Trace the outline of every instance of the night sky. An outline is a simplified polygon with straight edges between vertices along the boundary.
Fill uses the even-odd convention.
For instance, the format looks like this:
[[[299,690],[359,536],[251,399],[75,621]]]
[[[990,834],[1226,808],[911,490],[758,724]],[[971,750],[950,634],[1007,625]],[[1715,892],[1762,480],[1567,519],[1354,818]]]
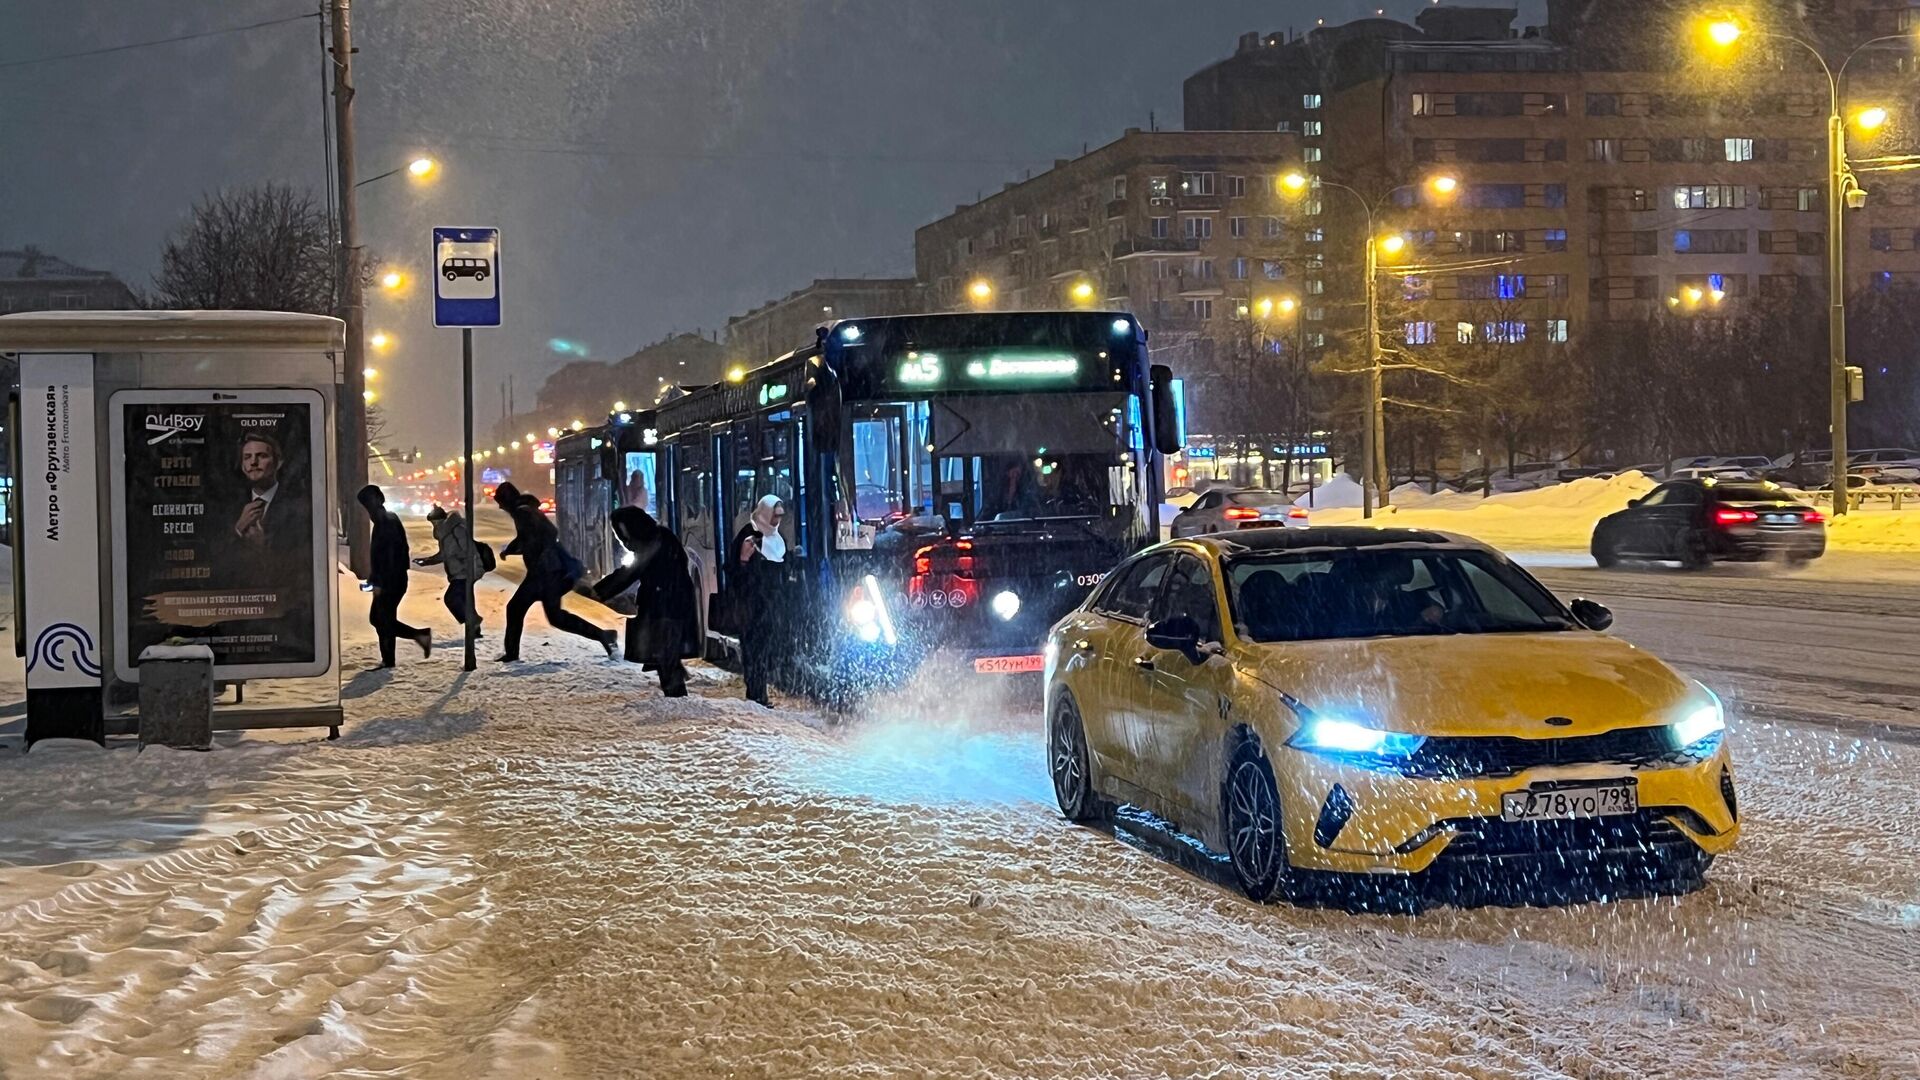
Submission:
[[[355,4],[361,176],[371,176],[426,151],[445,163],[438,183],[416,188],[402,175],[362,188],[362,230],[369,257],[384,266],[423,267],[432,224],[502,226],[507,328],[478,335],[477,411],[484,424],[500,411],[498,383],[515,371],[522,408],[557,358],[549,339],[576,341],[595,359],[616,359],[672,331],[721,328],[726,318],[820,277],[911,274],[913,229],[1009,180],[1113,139],[1127,126],[1179,127],[1182,78],[1233,51],[1237,35],[1370,15],[1377,0],[362,0]],[[324,180],[320,30],[316,19],[95,56],[30,64],[16,62],[310,13],[318,0],[0,0],[0,248],[30,245],[147,286],[163,239],[203,191],[277,180],[321,190]],[[431,329],[421,281],[407,298],[370,297],[368,324],[398,341],[378,380],[401,442],[448,454],[458,444],[458,334]],[[1410,19],[1424,3],[1384,0],[1388,14]]]

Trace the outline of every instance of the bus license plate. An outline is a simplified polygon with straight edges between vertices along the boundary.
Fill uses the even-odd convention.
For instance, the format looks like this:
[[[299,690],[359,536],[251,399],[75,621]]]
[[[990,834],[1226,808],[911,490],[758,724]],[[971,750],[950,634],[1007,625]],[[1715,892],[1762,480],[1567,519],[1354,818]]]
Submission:
[[[1587,818],[1635,813],[1638,809],[1637,787],[1627,784],[1566,787],[1505,793],[1502,798],[1502,819],[1511,822],[1525,822]]]
[[[989,657],[977,658],[974,662],[974,671],[981,674],[1010,674],[1044,671],[1044,656],[1037,655]]]

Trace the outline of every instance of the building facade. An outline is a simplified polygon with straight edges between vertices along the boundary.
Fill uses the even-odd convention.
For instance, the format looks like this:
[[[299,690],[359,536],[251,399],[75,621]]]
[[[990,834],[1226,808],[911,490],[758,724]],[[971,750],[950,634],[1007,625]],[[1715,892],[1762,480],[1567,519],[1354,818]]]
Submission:
[[[821,323],[843,318],[870,317],[916,313],[926,309],[923,290],[916,280],[903,278],[820,278],[784,297],[727,320],[724,341],[728,363],[754,367],[813,342],[815,330]]]
[[[1292,132],[1152,132],[1129,128],[1120,139],[1019,183],[920,228],[915,235],[916,269],[935,310],[1094,308],[1133,312],[1148,331],[1156,359],[1172,364],[1187,382],[1193,429],[1207,435],[1246,423],[1227,414],[1228,390],[1208,383],[1227,377],[1227,359],[1256,328],[1263,315],[1277,320],[1283,299],[1289,312],[1299,287],[1294,260],[1300,239],[1283,218],[1287,205],[1278,193],[1278,178],[1300,167],[1300,137]],[[1294,341],[1292,328],[1275,325],[1273,333],[1284,342]]]
[[[16,250],[0,250],[0,314],[50,310],[124,310],[137,306],[133,295],[127,285],[110,272],[81,268],[31,246]]]

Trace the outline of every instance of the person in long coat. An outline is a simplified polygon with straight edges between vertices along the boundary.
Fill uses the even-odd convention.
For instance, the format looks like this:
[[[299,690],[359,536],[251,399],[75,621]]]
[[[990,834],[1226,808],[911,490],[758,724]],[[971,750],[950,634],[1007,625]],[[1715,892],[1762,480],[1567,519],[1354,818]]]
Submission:
[[[779,666],[779,654],[784,644],[786,609],[783,594],[786,547],[780,528],[785,509],[779,497],[769,494],[758,501],[749,520],[735,536],[730,547],[736,596],[733,605],[739,636],[746,698],[771,708],[768,686]]]
[[[431,654],[431,632],[399,622],[398,609],[408,589],[410,553],[408,539],[400,519],[386,508],[384,494],[377,486],[367,485],[356,496],[372,522],[370,558],[371,570],[367,580],[372,593],[369,620],[377,634],[382,668],[395,667],[395,644],[398,637],[412,640],[420,647],[424,657]]]
[[[516,537],[500,554],[505,557],[518,554],[523,560],[526,575],[508,602],[504,649],[499,662],[517,662],[527,612],[535,603],[539,603],[553,628],[601,643],[609,659],[615,658],[618,636],[563,608],[562,600],[579,576],[578,563],[561,547],[555,526],[539,508],[538,498],[520,493],[510,482],[498,486],[494,499],[513,518]]]
[[[699,656],[703,650],[695,590],[684,548],[679,539],[641,508],[630,506],[614,510],[609,519],[616,536],[630,554],[620,567],[586,591],[604,603],[633,589],[636,613],[627,620],[625,658],[657,670],[665,697],[686,697],[686,659]]]

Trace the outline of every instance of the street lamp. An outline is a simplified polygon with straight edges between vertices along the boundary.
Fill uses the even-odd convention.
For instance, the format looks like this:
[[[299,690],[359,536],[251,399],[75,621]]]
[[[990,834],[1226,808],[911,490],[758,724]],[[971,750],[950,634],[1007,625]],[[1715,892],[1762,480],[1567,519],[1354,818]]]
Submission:
[[[1388,503],[1384,426],[1383,362],[1379,324],[1378,276],[1381,256],[1397,257],[1409,247],[1405,236],[1397,234],[1381,235],[1375,222],[1381,208],[1400,191],[1423,185],[1440,200],[1452,196],[1460,188],[1458,179],[1447,174],[1428,177],[1421,185],[1409,184],[1395,185],[1373,201],[1351,186],[1292,171],[1279,179],[1281,190],[1296,196],[1316,187],[1337,189],[1352,197],[1360,206],[1367,220],[1364,270],[1368,393],[1362,419],[1362,517],[1372,518],[1376,494],[1381,507]]]
[[[977,278],[968,285],[968,296],[976,306],[984,306],[991,302],[994,294],[993,284],[984,278]]]
[[[368,339],[368,343],[376,350],[383,350],[389,346],[392,342],[390,335],[383,331],[377,331]]]
[[[404,284],[406,279],[402,273],[396,270],[387,270],[379,279],[381,286],[390,291],[399,290]]]
[[[417,180],[424,180],[435,174],[438,169],[438,161],[427,156],[419,156],[402,165],[357,182],[353,185],[357,189],[398,174],[404,171]]]
[[[1084,280],[1079,280],[1070,288],[1070,296],[1075,303],[1084,305],[1092,301],[1095,294],[1095,289],[1091,282]]]
[[[1841,86],[1851,62],[1867,49],[1888,42],[1913,40],[1908,34],[1884,35],[1859,43],[1835,69],[1818,47],[1791,33],[1755,29],[1756,36],[1792,43],[1804,49],[1816,59],[1829,84],[1827,214],[1828,218],[1829,368],[1830,418],[1832,441],[1831,483],[1833,514],[1837,517],[1848,513],[1847,407],[1850,397],[1846,343],[1844,210],[1849,204],[1862,205],[1866,195],[1849,163],[1846,150],[1846,123],[1841,102]],[[1705,36],[1718,50],[1728,50],[1745,36],[1746,28],[1733,18],[1718,16],[1704,21]],[[1873,131],[1888,120],[1887,110],[1878,106],[1861,108],[1854,120],[1863,131]]]

